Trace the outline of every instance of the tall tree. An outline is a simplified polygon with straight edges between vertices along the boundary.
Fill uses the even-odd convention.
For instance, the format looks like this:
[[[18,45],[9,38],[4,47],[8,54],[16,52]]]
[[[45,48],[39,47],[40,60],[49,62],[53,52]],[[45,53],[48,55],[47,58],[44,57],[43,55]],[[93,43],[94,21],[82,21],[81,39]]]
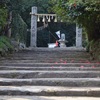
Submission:
[[[75,21],[82,25],[84,28],[85,26],[85,28],[87,32],[89,41],[100,39],[100,0],[90,0],[92,1],[88,0],[52,0],[53,4],[54,5],[53,10],[58,14],[64,19],[68,21],[70,20],[71,21]]]

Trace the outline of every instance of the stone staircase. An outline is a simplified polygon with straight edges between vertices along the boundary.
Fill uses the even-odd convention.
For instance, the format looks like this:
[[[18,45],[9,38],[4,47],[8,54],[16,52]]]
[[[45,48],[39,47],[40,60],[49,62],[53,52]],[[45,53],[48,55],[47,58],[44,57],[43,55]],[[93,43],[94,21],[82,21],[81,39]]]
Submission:
[[[90,61],[90,56],[84,49],[70,48],[63,48],[65,49],[57,48],[52,49],[44,48],[34,48],[36,49],[29,50],[29,49],[21,51],[11,55],[8,57],[4,58],[0,58],[0,100],[61,100],[88,100],[85,98],[89,98],[91,100],[99,100],[100,94],[100,62],[98,61]],[[74,99],[72,98],[74,95]],[[78,98],[81,97],[81,99]]]

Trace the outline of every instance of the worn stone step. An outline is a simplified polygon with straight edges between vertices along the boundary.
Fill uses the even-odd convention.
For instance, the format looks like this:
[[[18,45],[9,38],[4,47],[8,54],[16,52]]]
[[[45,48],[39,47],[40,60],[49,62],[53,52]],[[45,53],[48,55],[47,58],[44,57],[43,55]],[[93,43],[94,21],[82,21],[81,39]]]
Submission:
[[[39,62],[44,63],[42,62],[47,63],[53,63],[58,62],[59,63],[63,63],[67,62],[68,63],[73,63],[71,62],[76,63],[80,63],[78,62],[82,63],[86,63],[88,62],[92,63],[96,63],[96,61],[89,61],[87,58],[87,61],[85,57],[84,59],[79,58],[75,59],[71,60],[73,59],[67,59],[69,58],[62,60],[63,59],[59,59],[55,58],[57,59],[51,59],[53,60],[44,58],[37,59],[34,59],[30,60],[27,58],[23,60],[24,59],[14,59],[16,58],[9,60],[10,59],[6,60],[3,60],[0,62],[4,63],[2,62],[14,63],[12,62],[18,63],[22,62],[23,63],[34,63],[32,62],[36,63]],[[28,60],[27,61],[27,59],[28,59]]]
[[[49,52],[48,51],[40,51],[38,52],[38,51],[32,52],[32,51],[26,51],[26,52],[18,52],[18,53],[16,53],[14,55],[16,55],[16,57],[18,57],[23,55],[23,57],[29,57],[30,54],[32,56],[33,55],[41,54],[42,53],[42,55],[50,55],[51,58],[53,54],[54,57],[58,56],[56,54],[58,54],[59,57],[60,55],[64,55],[65,56],[65,55],[70,55],[73,54],[72,57],[73,55],[77,55],[80,56],[81,55],[82,56],[83,55],[83,56],[89,56],[89,53],[86,52],[84,51],[84,52],[82,52],[81,51],[79,52],[78,50],[77,52],[74,51],[74,52],[73,51],[57,51],[57,52],[56,51],[54,52],[54,51],[49,51]],[[35,53],[35,52],[37,52]],[[65,54],[65,55],[64,54]],[[41,56],[41,55],[40,56]]]
[[[57,61],[65,61],[65,60],[71,61],[71,60],[87,61],[88,60],[88,61],[91,61],[90,58],[84,58],[82,57],[80,58],[80,57],[77,57],[77,59],[76,58],[70,58],[70,57],[68,58],[67,57],[64,58],[64,57],[61,58],[61,57],[55,59],[53,57],[48,57],[48,59],[44,58],[45,60],[48,60],[48,61],[56,61],[57,60]],[[38,60],[38,59],[31,56],[25,57],[25,58],[29,58],[29,59],[24,59],[24,56],[23,59],[20,59],[19,57],[16,57],[16,56],[15,57],[6,57],[6,58],[1,58],[1,60],[6,60],[6,61],[9,61],[10,60],[10,61],[21,60],[21,61],[24,61],[25,60],[25,61],[34,61],[34,60]],[[39,60],[43,60],[42,57]],[[96,61],[94,60],[94,61]],[[22,58],[22,57],[21,57]]]
[[[32,67],[33,66],[37,67],[35,66],[39,67],[37,66],[41,67],[45,67],[46,65],[46,67],[50,66],[48,67],[53,66],[64,66],[62,67],[66,66],[69,67],[67,66],[71,67],[76,66],[78,67],[83,66],[87,67],[90,66],[94,66],[92,65],[99,67],[100,67],[100,63],[65,63],[67,62],[63,63],[56,63],[58,62],[52,63],[20,63],[22,62],[18,63],[16,63],[12,62],[14,63],[10,63],[4,62],[6,63],[1,63],[0,66],[16,66],[14,67],[19,66],[23,67],[24,65],[24,67],[27,66]]]
[[[26,63],[39,63],[37,62],[42,63],[57,63],[55,62],[60,63],[66,63],[64,62],[69,63],[73,63],[70,61],[65,61],[61,62],[56,60],[55,61],[43,60],[39,60],[27,61],[26,60],[20,61],[21,60],[15,61],[17,60],[13,61],[14,60],[10,61],[6,61],[8,63],[21,63],[19,62]],[[80,61],[77,60],[72,61],[75,63],[80,63],[78,62],[83,63],[88,63],[86,61],[82,61],[78,60]],[[5,61],[1,61],[3,62],[1,63],[5,63]],[[91,63],[93,63],[92,61]]]
[[[81,96],[83,97],[79,96],[75,97],[76,96],[24,96],[26,95],[22,96],[2,96],[4,95],[0,96],[1,100],[100,100],[100,97],[91,97],[93,96],[89,97],[83,96],[85,97]]]
[[[69,71],[74,71],[72,70],[77,71],[100,71],[100,67],[94,66],[87,67],[83,66],[78,67],[76,66],[73,67],[69,66],[71,67],[63,66],[49,66],[45,67],[47,66],[43,67],[41,67],[37,66],[39,67],[33,66],[34,67],[25,66],[27,67],[17,66],[0,66],[0,70],[46,70],[53,71],[51,70],[55,71],[58,70],[62,71],[60,70],[64,71],[62,70]]]
[[[52,96],[78,96],[86,97],[87,96],[95,96],[100,97],[100,61],[91,61],[88,53],[85,52],[85,50],[79,49],[76,48],[73,50],[67,48],[65,49],[51,49],[36,48],[29,50],[20,51],[11,55],[11,56],[4,58],[0,58],[0,95],[12,95],[10,96],[18,95],[23,96],[21,95],[28,96],[50,96],[49,100],[53,100]],[[63,100],[62,98],[58,99],[58,98],[55,100]],[[35,98],[31,100],[34,100],[38,98]],[[7,99],[9,100],[9,98],[5,98]],[[27,99],[29,100],[29,98],[25,98]],[[44,100],[46,100],[47,99],[42,99]],[[14,100],[13,97],[12,100]],[[42,100],[41,99],[37,99],[40,100]]]
[[[15,58],[20,57],[30,57],[34,56],[34,55],[38,57],[41,56],[40,54],[45,55],[50,55],[50,58],[54,56],[55,57],[57,57],[58,54],[58,58],[59,57],[63,55],[63,57],[68,56],[70,57],[71,54],[72,58],[74,56],[82,56],[80,57],[84,56],[82,57],[87,56],[88,57],[91,55],[85,51],[83,52],[79,51],[81,52],[70,51],[72,52],[64,51],[56,51],[58,52],[54,51],[56,52],[52,51],[47,52],[49,51],[43,51],[37,52],[39,51],[31,52],[33,51],[20,52],[21,51],[17,52],[16,54],[16,52],[9,56],[8,58],[12,56],[13,57],[17,57]],[[38,55],[39,53],[39,56]]]
[[[90,60],[90,55],[87,56],[87,55],[83,54],[78,55],[77,53],[75,56],[73,53],[72,54],[67,54],[65,53],[65,54],[61,54],[59,55],[59,54],[55,53],[55,55],[54,54],[49,54],[49,53],[46,55],[41,54],[41,56],[38,56],[38,54],[33,54],[34,55],[30,54],[29,55],[28,54],[25,57],[24,54],[17,54],[17,55],[12,55],[12,56],[9,56],[4,58],[4,57],[0,58],[1,60],[18,60],[18,59],[20,60],[21,59],[21,60],[36,60],[37,58],[41,57],[39,60],[41,59],[42,60],[43,57],[45,59],[48,58],[48,60],[51,60],[52,59],[52,60],[55,60],[55,57],[58,61],[59,59],[68,59],[71,60],[71,59],[76,59],[77,58],[77,59],[80,59],[80,60],[83,59],[86,60],[87,59]],[[33,57],[36,56],[36,59]],[[49,58],[48,56],[50,56]],[[34,52],[37,53],[37,52]],[[54,59],[53,59],[54,56]],[[75,58],[76,57],[76,58]],[[28,59],[27,59],[28,58]]]
[[[89,96],[96,97],[100,97],[100,87],[86,87],[88,88],[82,87],[66,87],[50,86],[19,86],[21,87],[15,86],[0,86],[0,95],[10,95],[8,96],[13,95],[27,95],[25,96],[29,95],[34,96],[32,95],[41,96]]]
[[[37,51],[39,50],[35,51],[30,50],[25,52],[21,51],[20,53],[20,51],[16,53],[13,54],[17,56],[18,56],[22,55],[24,56],[35,55],[43,53],[41,54],[45,55],[49,54],[54,55],[56,56],[56,54],[60,55],[64,54],[68,54],[71,55],[71,54],[75,55],[76,54],[81,55],[82,54],[83,55],[84,53],[85,56],[90,54],[85,51],[70,51],[64,50],[52,51],[53,50],[49,51],[45,50],[41,51]],[[35,52],[36,52],[36,53],[35,54]],[[23,54],[24,54],[24,55],[23,55]]]
[[[100,87],[100,78],[99,77],[97,78],[32,78],[28,79],[30,78],[26,79],[12,79],[4,78],[0,78],[0,85],[5,86],[7,85],[12,86],[12,85],[15,86],[21,86],[24,85],[22,86],[27,85],[35,85],[50,86],[66,86],[70,87],[69,86],[74,87],[78,86],[76,87]]]
[[[18,60],[24,61],[25,62],[25,61],[27,62],[29,61],[31,62],[34,61],[35,62],[35,61],[48,61],[48,62],[55,62],[55,61],[62,62],[60,61],[61,58],[59,57],[59,58],[57,58],[55,57],[55,58],[52,57],[52,58],[47,58],[45,57],[45,58],[41,57],[40,59],[38,58],[35,59],[35,58],[32,58],[32,57],[23,57],[23,58],[18,57],[18,58],[11,58],[11,60],[10,59],[7,60],[7,59],[5,59],[7,61],[10,60],[10,61],[15,61],[15,60],[18,61]],[[78,62],[79,61],[79,62],[86,62],[87,60],[90,61],[90,58],[85,58],[85,57],[82,59],[82,57],[74,58],[74,57],[69,58],[69,57],[65,57],[63,61],[68,61],[68,62],[71,62],[71,60],[73,60]],[[91,62],[96,62],[96,61],[91,61]],[[27,59],[29,59],[27,60]],[[39,59],[39,60],[38,60]],[[82,60],[81,60],[82,59]]]
[[[40,70],[32,70],[34,71],[30,70],[32,71],[28,70],[0,70],[0,77],[7,78],[20,78],[18,79],[22,78],[26,79],[24,78],[99,78],[100,76],[100,71],[60,71],[58,70],[59,71],[55,70],[57,71],[50,70],[52,71]]]
[[[49,48],[45,47],[47,48],[43,47],[39,47],[37,48],[31,47],[24,49],[23,52],[30,51],[32,52],[37,51],[52,51],[50,50],[55,51],[75,51],[79,52],[77,51],[84,52],[86,49],[82,47],[77,47],[79,48],[75,47],[71,47],[61,48]],[[21,50],[20,52],[22,52]]]

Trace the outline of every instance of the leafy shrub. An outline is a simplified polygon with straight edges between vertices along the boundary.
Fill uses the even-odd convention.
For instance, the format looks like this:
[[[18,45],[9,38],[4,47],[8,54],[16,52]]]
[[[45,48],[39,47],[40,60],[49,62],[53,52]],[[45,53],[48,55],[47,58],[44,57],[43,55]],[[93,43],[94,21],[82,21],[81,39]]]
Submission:
[[[7,22],[7,10],[4,6],[0,5],[0,32],[1,32],[3,28]],[[2,33],[0,33],[0,34],[1,34]]]
[[[10,42],[10,39],[6,38],[8,37],[2,36],[0,39],[8,48],[9,50],[13,50],[13,47]]]
[[[8,53],[11,53],[14,49],[10,42],[10,39],[4,36],[1,36],[0,39],[0,55],[2,55],[2,56]]]
[[[96,41],[92,41],[90,45],[91,45],[90,51],[91,49],[90,53],[92,54],[93,59],[98,59],[100,62],[100,39]]]

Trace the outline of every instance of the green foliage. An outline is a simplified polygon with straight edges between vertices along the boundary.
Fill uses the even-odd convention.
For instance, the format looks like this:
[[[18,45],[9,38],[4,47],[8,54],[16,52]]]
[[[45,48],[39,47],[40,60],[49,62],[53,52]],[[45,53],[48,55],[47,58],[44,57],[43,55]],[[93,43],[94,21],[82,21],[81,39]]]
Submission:
[[[7,35],[8,33],[9,27],[13,28],[12,29],[12,31],[13,35],[11,35],[15,38],[17,37],[15,36],[18,32],[19,38],[19,40],[23,42],[25,41],[25,34],[27,29],[27,25],[26,24],[20,15],[20,13],[25,11],[25,8],[27,8],[28,0],[2,0],[1,2],[0,0],[0,4],[4,5],[2,9],[0,11],[3,11],[0,13],[0,17],[1,17],[0,20],[0,27],[2,23],[2,27],[3,27],[7,28],[4,30],[3,29],[4,33],[6,29],[6,33]],[[9,16],[5,16],[8,15],[6,13],[5,15],[5,10],[6,12],[7,13],[8,13],[8,14],[9,15],[10,12],[14,13],[13,14],[13,21],[11,18],[12,21],[10,25],[9,22],[10,16]],[[5,8],[4,10],[5,6],[7,9],[7,11],[6,10]],[[5,24],[6,22],[6,26]],[[1,16],[2,15],[2,18]]]
[[[12,37],[13,37],[18,40],[18,37],[21,42],[25,42],[26,38],[26,32],[27,28],[30,29],[30,24],[31,18],[30,20],[31,15],[30,14],[32,5],[33,6],[37,6],[38,8],[38,12],[41,13],[47,13],[47,9],[49,5],[48,2],[48,0],[5,0],[8,2],[5,2],[5,3],[7,7],[9,12],[12,11],[13,15],[12,26]]]
[[[13,50],[13,47],[10,42],[10,39],[4,36],[1,36],[0,38],[0,42],[5,44],[8,48],[9,50]]]
[[[26,42],[26,38],[27,26],[25,22],[23,20],[19,14],[17,15],[18,14],[14,14],[14,17],[12,23],[12,37],[15,38],[16,41],[24,42],[25,43]]]
[[[38,13],[48,13],[48,10],[51,5],[49,3],[50,0],[23,0],[23,3],[20,4],[23,5],[23,10],[21,9],[19,9],[20,13],[19,13],[21,17],[22,17],[26,24],[27,24],[28,28],[30,28],[30,25],[31,21],[30,23],[31,19],[30,18],[31,14],[30,16],[31,8],[31,7],[36,6],[38,9]]]
[[[0,33],[6,23],[7,15],[7,10],[4,5],[0,5]]]
[[[55,3],[53,8],[56,13],[63,17],[63,16],[66,17],[67,20],[70,21],[68,20],[72,21],[76,21],[79,25],[80,23],[84,28],[85,26],[85,28],[87,32],[89,41],[94,40],[96,40],[100,38],[100,1],[98,0],[94,0],[96,1],[92,0],[93,1],[88,0],[66,0],[68,1],[64,0],[55,0],[56,3]]]
[[[56,13],[60,18],[60,19],[64,19],[62,20],[66,22],[66,18],[67,12],[65,11],[65,7],[63,7],[61,6],[67,2],[63,0],[51,0],[50,2],[52,6],[52,7],[49,8],[49,11],[52,12]],[[68,23],[68,20],[67,21]]]
[[[100,39],[96,41],[91,41],[90,44],[90,49],[89,47],[90,51],[90,52],[92,59],[96,59],[100,61]]]
[[[0,50],[5,49],[6,48],[5,44],[1,41],[0,42]]]
[[[14,49],[12,45],[11,44],[10,39],[4,36],[0,36],[0,55],[3,56],[9,52],[11,53]]]

